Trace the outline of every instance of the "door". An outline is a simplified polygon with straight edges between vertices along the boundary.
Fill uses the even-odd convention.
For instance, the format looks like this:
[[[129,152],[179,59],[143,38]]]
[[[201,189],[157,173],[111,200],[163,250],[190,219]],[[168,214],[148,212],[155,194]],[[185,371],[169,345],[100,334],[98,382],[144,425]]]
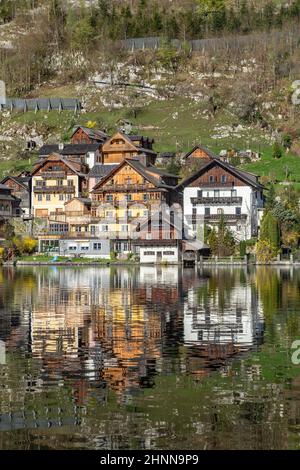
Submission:
[[[162,261],[162,252],[160,251],[158,252],[157,253],[157,260],[158,262]]]

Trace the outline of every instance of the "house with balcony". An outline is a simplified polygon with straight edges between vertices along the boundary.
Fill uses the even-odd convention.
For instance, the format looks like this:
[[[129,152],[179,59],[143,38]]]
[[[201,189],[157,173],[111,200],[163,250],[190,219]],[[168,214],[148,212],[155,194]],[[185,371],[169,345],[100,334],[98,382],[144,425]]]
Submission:
[[[176,193],[175,188],[178,183],[178,177],[159,169],[148,163],[146,156],[142,163],[139,157],[126,159],[99,182],[91,192],[92,200],[92,212],[95,217],[99,219],[98,224],[91,224],[90,229],[91,233],[108,237],[117,241],[115,247],[117,252],[130,251],[130,241],[133,237],[133,232],[136,232],[137,226],[149,218],[150,214],[161,210],[161,206],[170,206],[176,199]]]
[[[0,182],[11,189],[11,194],[20,201],[19,208],[20,206],[20,215],[25,218],[31,216],[31,176],[26,174],[20,174],[16,176],[7,176]]]
[[[213,159],[181,183],[178,188],[183,194],[184,230],[185,238],[190,239],[200,239],[203,235],[205,225],[211,227],[217,227],[220,221],[221,217],[223,217],[227,226],[232,232],[234,236],[237,240],[246,240],[251,238],[257,236],[261,214],[263,209],[263,186],[259,183],[257,175],[236,168],[218,159]]]
[[[53,153],[59,154],[67,160],[86,165],[89,170],[100,160],[101,150],[100,152],[101,146],[97,143],[92,143],[70,144],[61,143],[57,144],[46,144],[41,147],[39,151],[39,157],[41,161],[46,158]]]
[[[34,217],[43,218],[50,220],[55,218],[59,213],[63,213],[65,209],[65,203],[75,197],[82,197],[87,191],[87,183],[85,169],[80,163],[74,162],[67,160],[59,154],[54,153],[36,164],[32,172],[32,193],[31,197],[33,213]]]

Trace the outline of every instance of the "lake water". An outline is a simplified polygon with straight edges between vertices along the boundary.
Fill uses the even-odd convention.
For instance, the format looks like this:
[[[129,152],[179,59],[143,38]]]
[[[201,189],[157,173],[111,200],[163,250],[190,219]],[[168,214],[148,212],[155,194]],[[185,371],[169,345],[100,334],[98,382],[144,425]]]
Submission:
[[[300,367],[291,363],[291,346],[294,340],[300,339],[300,269],[259,267],[185,269],[174,267],[52,267],[0,268],[0,449],[279,449],[300,448]]]

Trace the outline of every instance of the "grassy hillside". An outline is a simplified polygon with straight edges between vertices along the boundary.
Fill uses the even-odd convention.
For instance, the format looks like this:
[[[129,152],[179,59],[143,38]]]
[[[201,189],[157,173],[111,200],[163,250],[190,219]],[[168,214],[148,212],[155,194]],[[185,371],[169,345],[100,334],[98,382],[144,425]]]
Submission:
[[[75,123],[85,124],[89,121],[95,121],[99,127],[106,128],[110,134],[117,129],[118,120],[122,118],[129,119],[133,126],[133,132],[143,133],[155,139],[155,148],[158,152],[167,151],[185,152],[192,148],[196,143],[201,143],[217,153],[223,149],[235,148],[244,150],[250,148],[254,151],[260,151],[262,155],[261,161],[245,165],[245,168],[260,175],[265,175],[273,177],[280,181],[286,180],[286,174],[291,181],[300,182],[300,158],[292,154],[285,154],[280,160],[275,160],[272,156],[272,142],[269,135],[257,126],[249,126],[241,125],[236,117],[226,110],[218,111],[214,117],[207,114],[205,106],[190,100],[179,97],[163,101],[154,101],[140,110],[135,118],[129,108],[124,108],[117,110],[110,110],[104,107],[95,112],[85,113],[76,117],[70,112],[59,113],[54,111],[47,113],[14,113],[5,120],[5,128],[19,127],[35,128],[38,132],[45,132],[49,134],[48,142],[68,141]],[[30,167],[36,158],[36,154],[31,154],[26,158],[13,158],[0,161],[0,170],[1,176],[10,172],[14,173]]]

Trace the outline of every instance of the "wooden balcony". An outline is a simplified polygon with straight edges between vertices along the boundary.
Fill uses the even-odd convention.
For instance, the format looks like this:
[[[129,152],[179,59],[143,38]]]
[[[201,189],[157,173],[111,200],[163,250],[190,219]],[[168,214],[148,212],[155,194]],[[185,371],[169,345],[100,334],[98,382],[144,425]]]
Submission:
[[[64,179],[67,177],[67,173],[64,171],[45,171],[41,173],[38,175],[44,178],[51,179],[61,178]]]
[[[45,194],[54,193],[66,193],[70,194],[71,193],[75,193],[76,188],[74,187],[76,186],[59,185],[61,186],[34,186],[33,189],[34,193],[41,194],[41,193]]]
[[[120,191],[130,192],[143,191],[151,189],[156,189],[147,184],[114,184],[110,185],[107,185],[103,188],[99,188],[96,193],[102,193]]]
[[[242,197],[192,197],[191,199],[191,203],[197,205],[195,204],[210,205],[231,205],[238,204],[238,205],[242,204]]]
[[[234,186],[234,182],[224,182],[216,181],[212,182],[206,181],[208,182],[200,182],[199,187],[204,188],[216,188],[216,189],[220,187],[220,188],[227,187],[232,187]]]

